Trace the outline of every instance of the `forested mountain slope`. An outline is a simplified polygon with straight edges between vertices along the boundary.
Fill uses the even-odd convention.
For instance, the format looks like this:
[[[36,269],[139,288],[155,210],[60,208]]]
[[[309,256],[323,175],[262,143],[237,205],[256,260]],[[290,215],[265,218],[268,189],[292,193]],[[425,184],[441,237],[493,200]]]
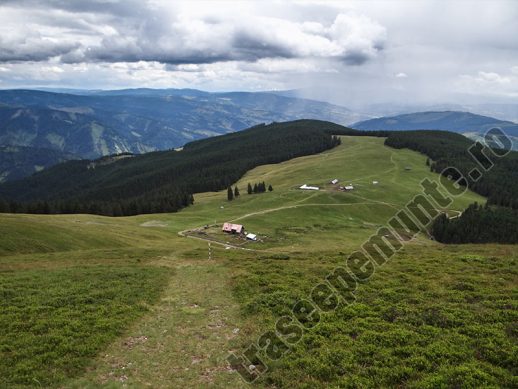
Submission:
[[[457,169],[466,179],[470,189],[488,198],[488,203],[512,208],[518,208],[518,152],[511,151],[504,157],[497,157],[489,151],[486,151],[494,165],[485,172],[468,150],[475,143],[461,135],[443,131],[402,131],[390,134],[384,143],[388,146],[398,148],[407,148],[423,153],[431,159],[431,170],[439,173],[444,172],[452,175],[456,179],[460,177],[452,170],[444,170],[450,167]],[[475,180],[471,178],[469,174],[474,167],[483,173],[479,179]],[[480,151],[478,161],[485,161],[485,157],[480,156]]]
[[[242,130],[261,123],[295,120],[304,118],[326,120],[342,124],[350,123],[365,117],[354,113],[346,108],[318,101],[276,95],[271,93],[251,92],[213,93],[190,89],[144,89],[89,91],[67,90],[48,91],[30,90],[0,90],[0,146],[11,146],[49,149],[61,152],[64,157],[93,158],[124,152],[139,153],[172,149],[194,140]],[[0,174],[5,180],[16,179],[25,171],[27,176],[36,170],[29,158],[25,164],[19,158],[16,165],[6,163],[10,160],[6,158],[1,167]],[[53,158],[43,165],[48,167]]]
[[[0,146],[0,182],[19,179],[25,177],[49,167],[68,160],[80,158],[76,155],[72,154],[50,149],[26,147],[20,146]]]
[[[193,140],[240,130],[265,122],[290,120],[308,118],[327,120],[343,124],[353,121],[356,116],[346,108],[310,100],[284,97],[265,93],[210,93],[192,90],[138,90],[93,92],[86,95],[79,95],[28,90],[0,90],[0,142],[4,145],[12,145],[50,148],[77,153],[86,158],[93,158],[118,152],[138,152],[169,149]]]
[[[219,190],[233,183],[247,171],[259,165],[276,163],[304,155],[317,153],[336,146],[340,141],[330,134],[348,130],[344,127],[328,122],[309,120],[258,126],[239,132],[189,143],[180,151],[155,152],[105,163],[105,161],[72,161],[61,164],[20,181],[0,185],[0,197],[13,202],[24,203],[5,205],[11,212],[74,213],[97,213],[109,215],[125,215],[142,213],[175,211],[191,203],[192,193]]]
[[[504,149],[493,152],[488,149],[483,150],[472,148],[473,155],[468,151],[475,143],[458,134],[438,131],[408,131],[392,133],[386,140],[384,144],[396,148],[407,148],[423,153],[429,157],[430,170],[446,176],[450,176],[463,185],[487,198],[487,205],[474,204],[457,218],[453,219],[443,216],[436,219],[431,229],[432,235],[439,241],[445,243],[486,243],[490,242],[507,243],[517,243],[518,219],[518,152],[512,151],[505,155]],[[474,168],[481,174],[473,175]]]

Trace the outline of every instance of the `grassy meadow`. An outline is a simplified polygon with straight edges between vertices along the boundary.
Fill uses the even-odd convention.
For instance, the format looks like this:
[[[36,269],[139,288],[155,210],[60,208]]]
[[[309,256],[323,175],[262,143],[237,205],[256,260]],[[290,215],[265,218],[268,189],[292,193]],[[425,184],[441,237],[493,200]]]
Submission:
[[[0,387],[154,387],[247,387],[225,362],[229,351],[240,352],[291,307],[295,299],[303,297],[334,268],[420,191],[419,182],[426,177],[436,181],[438,176],[430,172],[424,156],[408,150],[394,150],[383,146],[383,138],[343,137],[341,146],[324,153],[252,169],[237,184],[242,195],[233,202],[226,201],[226,192],[195,194],[195,205],[176,213],[114,218],[86,215],[0,215],[0,292],[2,297],[0,347]],[[320,325],[308,333],[288,356],[272,364],[272,371],[253,385],[260,387],[517,387],[518,251],[515,246],[480,245],[444,246],[421,236],[411,241],[358,290],[356,303],[323,315]],[[212,244],[212,260],[208,260],[208,242],[180,236],[179,232],[227,221],[240,223],[261,237],[261,242],[246,243],[246,251]],[[469,192],[456,199],[448,211],[451,215],[484,198]],[[271,193],[246,195],[246,184],[264,181],[275,188]],[[334,178],[356,187],[353,192],[341,193],[327,183]],[[304,183],[323,187],[321,192],[306,192],[296,189]]]

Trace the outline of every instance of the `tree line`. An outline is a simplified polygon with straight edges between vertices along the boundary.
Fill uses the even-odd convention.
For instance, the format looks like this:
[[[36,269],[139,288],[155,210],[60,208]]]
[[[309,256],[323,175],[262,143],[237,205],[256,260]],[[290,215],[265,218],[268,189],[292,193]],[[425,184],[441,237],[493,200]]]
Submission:
[[[323,129],[333,126],[345,129],[344,127],[315,120],[301,120],[297,121],[256,126],[243,131],[192,142],[185,145],[182,151],[154,152],[88,168],[91,161],[69,161],[47,169],[23,180],[4,183],[0,187],[0,211],[6,212],[41,213],[88,213],[112,216],[123,216],[145,213],[174,212],[193,203],[193,193],[223,190],[238,180],[249,170],[260,165],[277,163],[298,157],[322,152],[340,144],[340,139]]]
[[[407,131],[393,133],[386,139],[385,145],[395,148],[406,148],[423,153],[429,157],[431,171],[450,175],[453,171],[445,169],[455,167],[462,175],[468,179],[469,189],[487,198],[490,205],[494,205],[518,209],[518,152],[511,152],[504,157],[500,158],[492,156],[491,160],[495,165],[488,171],[483,173],[478,180],[473,180],[468,174],[475,168],[483,171],[468,150],[474,143],[460,134],[441,131]],[[482,161],[487,160],[479,150],[476,154],[477,160]],[[459,178],[454,175],[454,179]]]
[[[431,233],[436,240],[443,243],[503,243],[518,244],[518,210],[514,210],[509,208],[485,205],[485,207],[475,203],[467,208],[459,218],[450,219],[444,214],[437,217],[432,226]]]
[[[501,158],[492,155],[491,151],[487,151],[483,154],[480,149],[472,149],[476,159],[467,151],[474,143],[461,135],[442,131],[405,131],[391,134],[385,141],[386,145],[396,148],[408,148],[422,153],[428,156],[427,163],[431,171],[446,175],[451,175],[453,179],[461,178],[460,174],[467,179],[468,188],[488,199],[485,207],[474,203],[464,211],[460,217],[450,220],[445,214],[436,218],[431,228],[431,232],[434,238],[443,243],[518,243],[518,152],[512,152]],[[476,160],[481,161],[488,170],[475,180],[468,174],[475,168],[482,171]],[[459,172],[446,168],[455,167]],[[492,158],[489,162],[488,155]]]
[[[248,194],[265,193],[268,189],[269,193],[273,191],[273,188],[271,184],[266,187],[266,185],[264,181],[262,182],[256,183],[255,182],[253,186],[249,183],[248,183],[247,188],[247,192]]]
[[[270,184],[267,189],[265,182],[264,181],[260,183],[255,183],[253,187],[250,183],[248,183],[247,188],[247,192],[250,196],[250,194],[263,193],[267,190],[272,193],[273,189],[273,188],[271,184]],[[237,186],[237,184],[234,188],[233,190],[231,186],[230,185],[227,189],[227,201],[231,201],[240,196],[240,192]]]

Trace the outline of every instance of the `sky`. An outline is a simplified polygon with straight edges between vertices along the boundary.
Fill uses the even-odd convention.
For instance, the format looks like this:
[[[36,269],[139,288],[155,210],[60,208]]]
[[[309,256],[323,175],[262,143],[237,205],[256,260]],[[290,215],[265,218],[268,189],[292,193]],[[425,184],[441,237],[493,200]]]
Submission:
[[[0,88],[56,87],[90,89],[114,89],[140,87],[163,88],[193,88],[211,91],[247,90],[258,91],[298,89],[302,95],[346,105],[386,103],[518,102],[518,1],[280,1],[254,1],[68,0],[0,0]]]

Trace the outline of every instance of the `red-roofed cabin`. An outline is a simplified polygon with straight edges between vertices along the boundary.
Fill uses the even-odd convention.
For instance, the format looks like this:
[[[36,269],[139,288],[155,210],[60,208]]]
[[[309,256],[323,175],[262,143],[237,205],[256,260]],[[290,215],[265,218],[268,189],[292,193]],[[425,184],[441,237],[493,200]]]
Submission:
[[[245,230],[243,225],[230,223],[224,223],[223,226],[222,231],[225,232],[235,234],[244,234]]]

